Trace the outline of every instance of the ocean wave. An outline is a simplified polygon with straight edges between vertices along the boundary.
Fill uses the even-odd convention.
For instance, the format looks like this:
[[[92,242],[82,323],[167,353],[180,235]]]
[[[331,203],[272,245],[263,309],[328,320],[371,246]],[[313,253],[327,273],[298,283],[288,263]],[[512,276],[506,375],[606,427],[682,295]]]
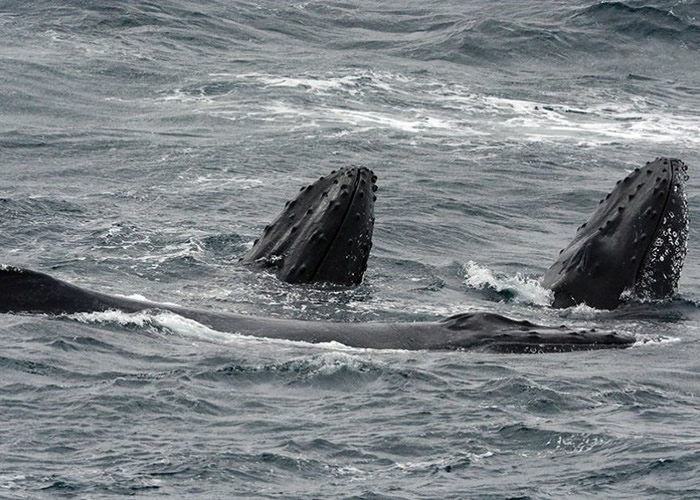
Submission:
[[[208,366],[196,373],[196,377],[205,380],[241,383],[268,383],[276,380],[288,386],[303,385],[311,385],[317,387],[326,387],[333,390],[352,390],[363,386],[382,377],[390,376],[391,370],[383,363],[361,356],[344,352],[326,352],[318,354],[307,355],[286,361],[257,364],[251,364],[244,362],[214,366]],[[205,365],[212,365],[208,360]]]
[[[258,337],[228,332],[220,332],[195,321],[170,312],[165,312],[155,309],[151,311],[145,310],[140,312],[128,313],[118,310],[84,313],[75,313],[64,316],[69,319],[88,324],[114,325],[127,330],[141,330],[173,340],[180,339],[223,345],[235,345],[239,347],[272,345],[283,346],[302,346],[313,348],[347,351],[356,350],[336,342],[314,343],[300,342],[282,339]]]
[[[470,260],[464,267],[465,283],[470,287],[482,290],[493,290],[503,301],[536,305],[541,306],[550,306],[553,299],[553,292],[542,287],[538,279],[525,276],[518,273],[514,276],[498,276],[487,268],[479,265]]]
[[[0,9],[0,153],[3,157],[2,262],[47,271],[86,288],[251,315],[335,322],[432,320],[466,311],[488,311],[543,324],[611,330],[636,336],[633,349],[521,356],[479,352],[433,352],[353,349],[334,342],[320,345],[224,333],[159,309],[130,314],[114,311],[64,316],[0,314],[2,422],[0,489],[6,497],[154,495],[169,497],[565,497],[587,496],[671,498],[696,496],[698,422],[698,264],[691,254],[686,262],[681,300],[628,305],[612,313],[583,306],[556,311],[531,271],[539,272],[602,192],[625,171],[659,155],[679,156],[691,165],[699,162],[697,0],[404,2],[163,0],[9,2]],[[381,179],[373,252],[365,283],[353,290],[290,284],[235,263],[288,197],[309,179],[348,163],[372,167]]]
[[[615,2],[601,1],[580,10],[569,19],[575,25],[589,27],[594,27],[596,31],[610,33],[610,40],[619,39],[620,34],[633,40],[642,40],[646,43],[656,40],[678,45],[681,49],[697,50],[700,43],[700,27],[690,10],[686,15],[678,14],[674,10],[683,11],[693,7],[683,6],[681,2],[663,2],[664,6],[649,5],[649,2]]]
[[[80,217],[85,214],[85,208],[79,203],[59,198],[36,196],[30,196],[28,197],[18,197],[0,198],[0,217],[4,220],[13,218],[32,219],[45,219],[50,217],[54,217],[58,214],[65,214],[66,217]]]
[[[565,142],[589,146],[640,141],[659,143],[679,143],[691,146],[700,141],[700,127],[692,111],[668,111],[663,103],[655,102],[649,97],[641,97],[603,90],[589,90],[590,96],[578,96],[575,101],[563,102],[558,98],[534,100],[494,95],[486,89],[475,89],[455,82],[391,73],[370,73],[348,69],[342,74],[306,73],[294,76],[259,73],[236,75],[217,74],[216,79],[226,88],[245,84],[248,96],[243,102],[239,93],[207,94],[206,84],[194,84],[190,89],[176,88],[161,99],[189,107],[191,112],[255,127],[259,130],[278,131],[282,127],[289,132],[324,136],[336,138],[351,134],[365,136],[377,130],[391,130],[406,141],[417,135],[424,142],[453,142],[457,138],[466,138],[471,145],[513,137],[535,142]],[[231,78],[224,86],[223,77]]]

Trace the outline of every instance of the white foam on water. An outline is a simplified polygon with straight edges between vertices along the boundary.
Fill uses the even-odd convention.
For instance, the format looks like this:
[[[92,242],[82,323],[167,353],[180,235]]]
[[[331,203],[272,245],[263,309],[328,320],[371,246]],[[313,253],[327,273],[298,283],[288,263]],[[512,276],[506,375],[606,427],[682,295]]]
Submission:
[[[429,93],[447,110],[452,110],[479,122],[481,126],[495,133],[509,134],[531,141],[573,140],[584,145],[626,141],[634,142],[645,141],[658,143],[675,142],[692,145],[700,144],[700,121],[697,116],[691,114],[683,115],[667,111],[661,103],[650,103],[646,100],[634,97],[623,100],[609,101],[615,96],[595,96],[595,103],[588,106],[577,103],[568,104],[500,97],[476,93],[462,85],[433,85]],[[608,100],[601,103],[601,97]]]
[[[347,76],[345,77],[324,79],[310,78],[274,77],[261,76],[257,79],[267,87],[288,87],[295,88],[299,87],[314,93],[323,94],[333,91],[343,90],[352,95],[358,94],[360,92],[356,85],[356,77]]]
[[[559,434],[554,437],[549,439],[545,444],[545,448],[553,448],[553,451],[579,454],[586,453],[606,446],[613,440],[609,438],[597,435],[592,435],[587,433],[581,434],[576,433],[571,435],[563,434]],[[552,449],[544,450],[540,455],[549,455]]]
[[[597,319],[600,315],[609,313],[609,311],[595,308],[583,303],[571,307],[557,310],[559,317],[577,319]]]
[[[427,131],[444,135],[466,134],[471,135],[486,135],[463,124],[458,124],[443,117],[432,115],[421,109],[407,110],[401,110],[386,108],[381,111],[372,111],[324,106],[314,107],[296,107],[283,102],[278,102],[264,107],[265,113],[257,118],[263,121],[293,122],[292,131],[304,128],[339,127],[345,129],[345,134],[349,131],[358,132],[364,132],[376,129],[392,129],[411,134],[425,133]]]
[[[339,122],[357,126],[374,126],[374,128],[391,128],[410,133],[417,133],[428,130],[433,130],[437,129],[448,130],[454,129],[454,125],[444,119],[423,114],[415,110],[413,116],[407,116],[398,114],[394,115],[387,113],[382,113],[370,111],[364,111],[334,108],[329,108],[325,110],[330,116],[336,117]]]
[[[392,129],[419,136],[428,132],[433,136],[448,138],[458,136],[492,135],[533,142],[571,142],[584,148],[623,142],[672,143],[693,147],[700,145],[700,119],[691,112],[681,114],[670,110],[663,103],[628,95],[619,96],[609,93],[581,97],[583,101],[566,103],[564,94],[552,96],[550,103],[545,97],[540,101],[491,95],[482,89],[476,90],[457,83],[409,77],[396,73],[349,69],[344,73],[307,73],[294,75],[265,73],[211,73],[208,77],[246,86],[250,92],[260,91],[262,102],[270,102],[270,92],[276,89],[288,89],[274,96],[278,101],[261,108],[259,99],[242,99],[234,90],[209,96],[205,84],[199,89],[174,89],[167,95],[159,97],[159,101],[181,103],[192,107],[191,111],[233,121],[283,124],[290,131],[308,128],[348,126],[350,133],[375,129]],[[310,94],[310,101],[302,106],[292,105],[285,95]]]
[[[681,339],[677,337],[670,337],[661,335],[657,336],[651,336],[645,335],[641,337],[636,335],[636,340],[632,347],[656,347],[668,344],[672,344],[677,343],[681,341]]]
[[[461,111],[475,115],[494,131],[508,132],[531,141],[560,140],[571,140],[588,144],[619,142],[645,142],[664,143],[671,142],[692,145],[700,145],[700,120],[695,116],[670,113],[658,108],[636,103],[602,103],[587,107],[571,106],[497,97],[472,95],[464,99],[452,97],[453,101],[462,103]]]
[[[207,96],[202,90],[198,93],[187,92],[183,89],[178,89],[171,90],[171,93],[157,98],[157,101],[167,102],[192,103],[215,103],[215,96]]]
[[[480,265],[470,260],[464,267],[465,275],[465,283],[469,286],[476,289],[491,289],[497,292],[511,292],[514,296],[514,301],[520,303],[525,303],[543,306],[550,306],[553,300],[553,292],[541,286],[539,280],[517,273],[513,276],[497,276],[489,269]]]
[[[154,314],[148,311],[143,311],[132,313],[127,313],[123,311],[113,309],[108,311],[75,313],[64,315],[68,318],[86,324],[104,323],[111,324],[116,324],[126,327],[137,327],[141,328],[154,325]]]
[[[404,84],[413,80],[403,75],[396,73],[361,70],[346,75],[328,74],[279,75],[253,72],[240,74],[230,73],[210,73],[209,77],[257,82],[267,88],[282,87],[299,89],[309,93],[324,95],[341,92],[353,96],[362,95],[368,92],[407,93],[395,84]]]
[[[234,345],[238,347],[252,346],[253,348],[264,344],[315,348],[325,350],[361,353],[374,352],[378,349],[357,348],[348,346],[335,341],[316,343],[292,340],[252,336],[244,333],[224,332],[213,329],[193,320],[169,311],[142,311],[129,313],[118,310],[106,310],[108,311],[75,313],[62,316],[86,324],[114,324],[127,328],[154,328],[168,332],[172,335],[195,342],[199,341],[224,345]],[[400,349],[382,349],[381,352],[406,352]]]

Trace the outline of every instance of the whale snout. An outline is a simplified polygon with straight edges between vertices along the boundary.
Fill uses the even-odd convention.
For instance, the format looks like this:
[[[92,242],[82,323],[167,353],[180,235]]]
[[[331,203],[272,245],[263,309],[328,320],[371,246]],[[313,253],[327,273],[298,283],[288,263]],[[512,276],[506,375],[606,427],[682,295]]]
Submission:
[[[261,264],[266,267],[275,268],[280,279],[292,283],[325,282],[343,285],[358,285],[364,276],[371,247],[374,222],[374,204],[376,200],[377,178],[371,170],[365,167],[353,166],[334,171],[311,184],[302,187],[297,197],[289,201],[282,212],[264,231],[263,235],[244,258],[244,262]]]
[[[687,250],[688,214],[685,186],[688,168],[681,160],[670,158],[659,158],[634,170],[618,182],[613,190],[600,200],[598,207],[588,221],[579,227],[574,238],[544,276],[542,284],[555,292],[554,307],[564,307],[584,303],[597,308],[610,309],[618,306],[623,292],[630,291],[641,299],[664,299],[675,293]]]

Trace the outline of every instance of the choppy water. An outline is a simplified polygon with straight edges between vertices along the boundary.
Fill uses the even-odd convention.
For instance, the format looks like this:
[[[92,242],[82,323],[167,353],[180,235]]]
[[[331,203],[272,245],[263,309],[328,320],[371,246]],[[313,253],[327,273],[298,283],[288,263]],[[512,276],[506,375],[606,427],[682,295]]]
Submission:
[[[699,314],[700,270],[696,246],[700,153],[700,5],[697,1],[557,2],[454,1],[348,2],[95,1],[15,2],[0,3],[0,235],[0,262],[42,270],[90,288],[215,309],[274,316],[350,321],[427,319],[470,310],[488,310],[550,324],[601,325],[637,335],[640,345],[626,351],[527,356],[477,353],[374,351],[254,339],[220,333],[170,314],[95,314],[61,318],[8,315],[0,316],[0,496],[10,498],[165,496],[188,498],[258,497],[421,498],[697,498],[700,494]],[[671,303],[635,306],[611,313],[582,308],[554,312],[537,280],[606,190],[629,170],[659,155],[681,157],[690,167],[691,240],[679,297]],[[292,286],[235,265],[261,230],[304,183],[348,163],[369,166],[379,177],[374,247],[365,283],[354,291]]]

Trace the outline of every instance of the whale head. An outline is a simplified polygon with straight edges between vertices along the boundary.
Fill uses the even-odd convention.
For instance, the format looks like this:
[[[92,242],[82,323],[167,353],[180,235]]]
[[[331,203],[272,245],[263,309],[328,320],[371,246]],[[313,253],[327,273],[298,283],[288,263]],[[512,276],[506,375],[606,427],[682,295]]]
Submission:
[[[687,200],[684,188],[687,177],[687,166],[679,159],[657,158],[618,182],[615,188],[599,202],[599,206],[588,221],[578,228],[575,238],[560,254],[558,259],[545,274],[542,285],[554,291],[554,307],[567,307],[582,303],[601,309],[614,309],[629,294],[643,300],[666,299],[676,292],[686,253],[689,226]]]
[[[372,171],[364,167],[346,167],[321,178],[312,184],[302,187],[297,197],[286,204],[282,212],[265,230],[242,261],[246,263],[254,263],[270,269],[274,269],[281,280],[292,283],[325,282],[349,286],[361,283],[367,267],[367,262],[372,244],[376,182],[377,178]]]

